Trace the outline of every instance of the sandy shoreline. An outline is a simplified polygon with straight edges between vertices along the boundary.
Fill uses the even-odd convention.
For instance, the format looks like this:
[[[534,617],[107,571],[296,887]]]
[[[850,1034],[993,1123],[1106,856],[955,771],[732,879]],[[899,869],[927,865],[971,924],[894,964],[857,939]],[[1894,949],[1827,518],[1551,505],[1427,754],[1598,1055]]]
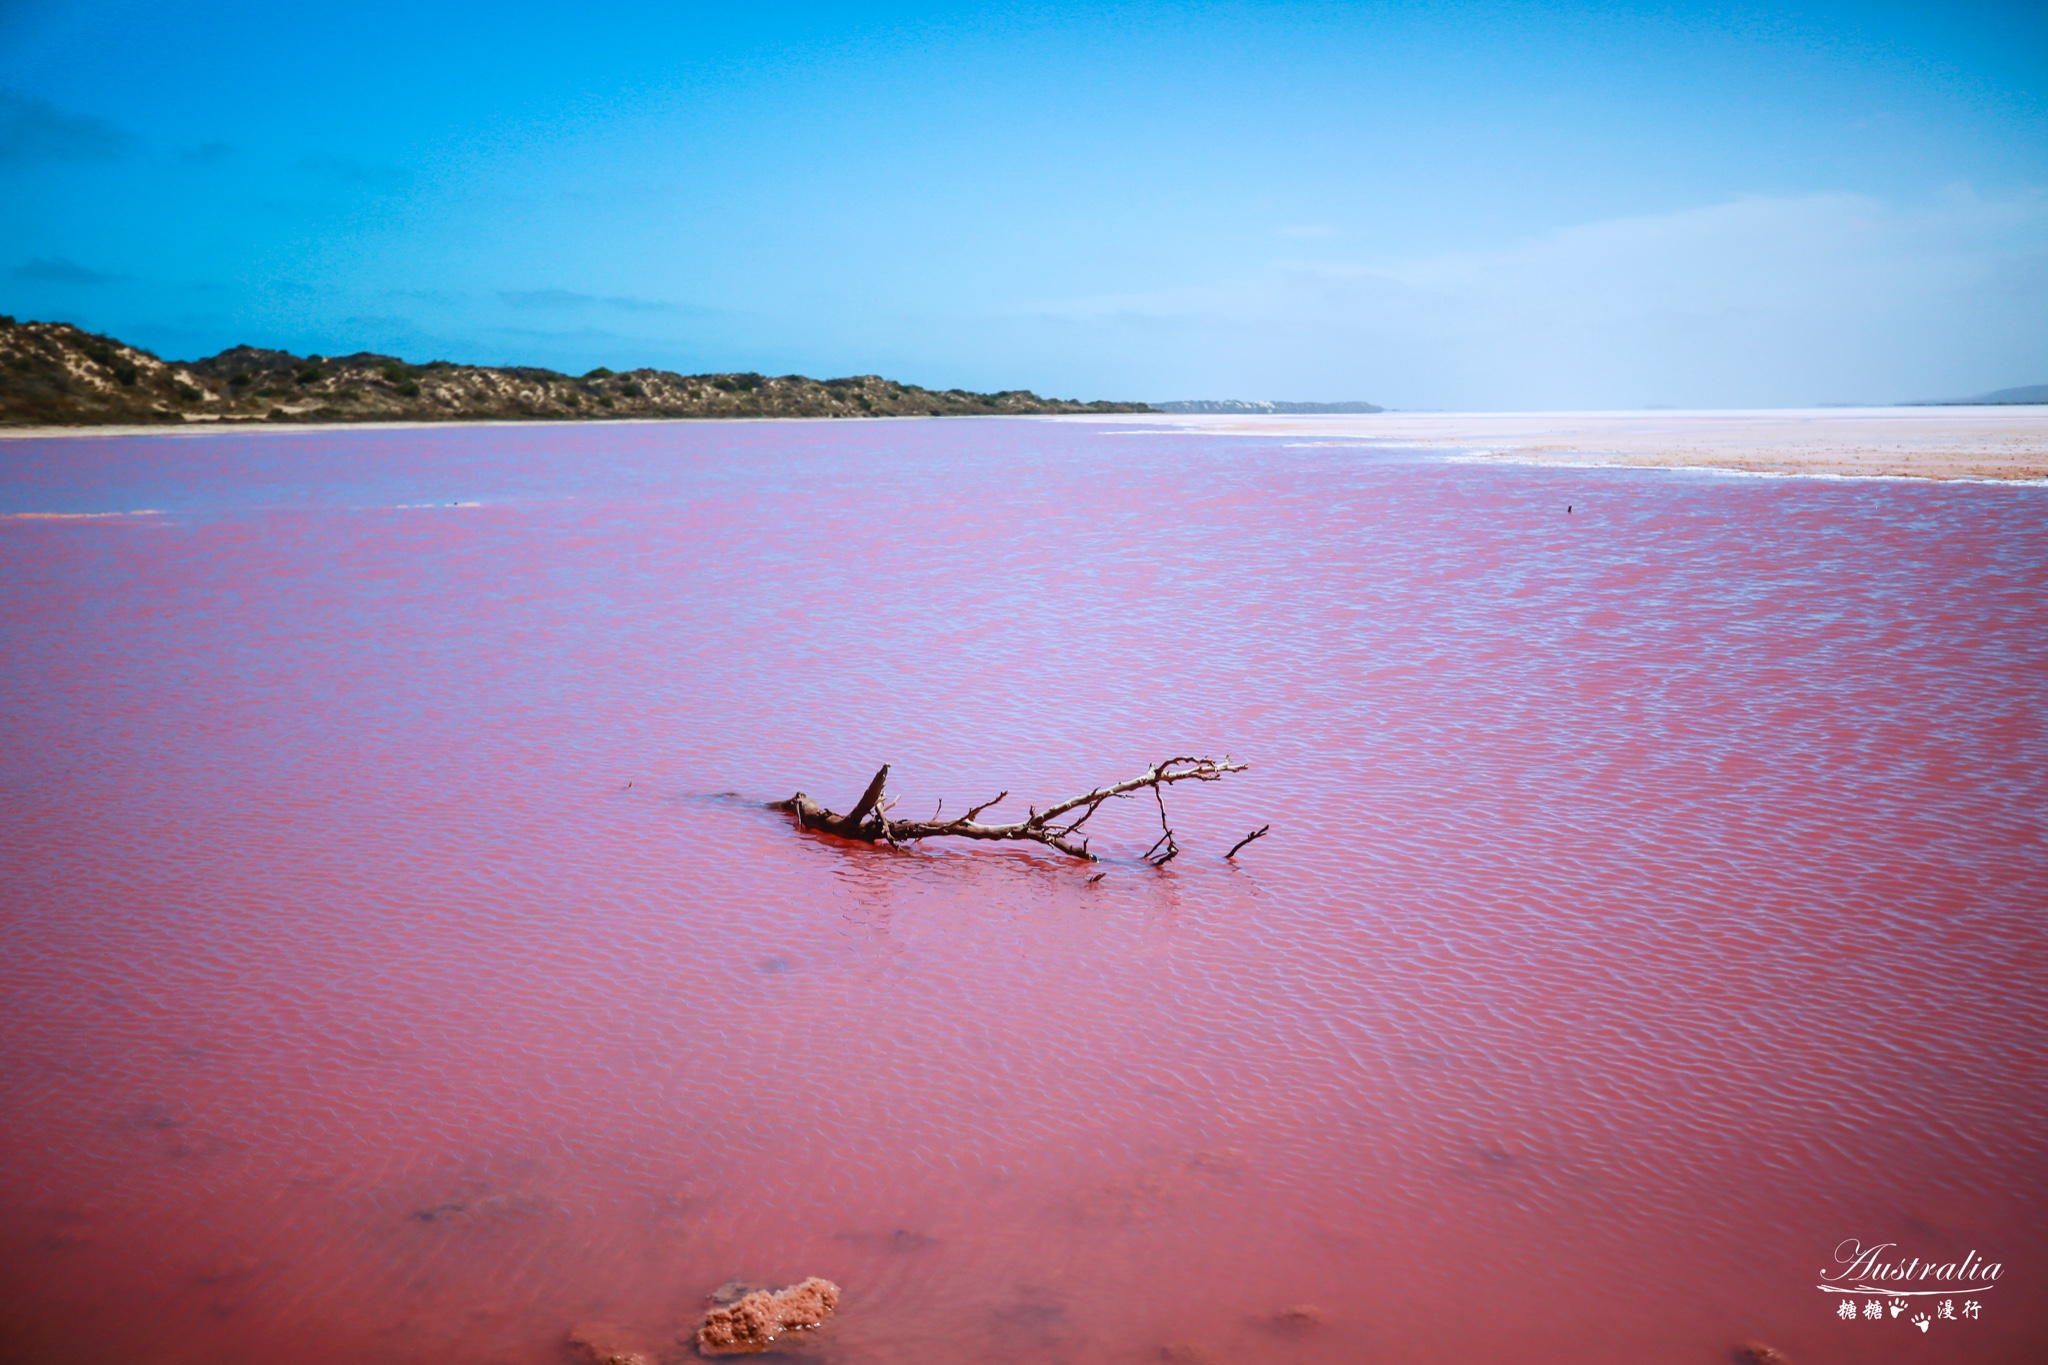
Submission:
[[[1256,417],[1166,414],[1084,419],[1226,434],[1291,435],[1306,441],[1329,440],[1468,453],[1473,458],[1568,466],[1587,465],[1715,469],[1750,473],[2048,482],[2048,406],[1993,407],[1521,413],[1401,413]]]
[[[1404,413],[1278,416],[1166,414],[1040,415],[1029,420],[1144,426],[1175,430],[1371,443],[1465,454],[1473,458],[1545,464],[1715,469],[1753,473],[2018,482],[2048,482],[2048,406],[1519,413]],[[0,427],[0,440],[145,436],[217,436],[227,432],[326,433],[343,430],[412,430],[456,426],[607,426],[707,419],[619,419],[588,423],[541,422],[213,423],[174,426]],[[886,417],[863,420],[966,421],[973,417]],[[844,420],[827,418],[732,418],[736,421]]]
[[[126,437],[215,437],[232,433],[272,435],[287,434],[327,434],[346,431],[426,430],[455,428],[602,427],[677,424],[691,425],[766,422],[885,421],[940,420],[926,416],[887,415],[855,419],[828,417],[716,417],[694,418],[626,417],[577,421],[545,418],[428,421],[272,422],[259,418],[155,424],[0,426],[0,440]]]

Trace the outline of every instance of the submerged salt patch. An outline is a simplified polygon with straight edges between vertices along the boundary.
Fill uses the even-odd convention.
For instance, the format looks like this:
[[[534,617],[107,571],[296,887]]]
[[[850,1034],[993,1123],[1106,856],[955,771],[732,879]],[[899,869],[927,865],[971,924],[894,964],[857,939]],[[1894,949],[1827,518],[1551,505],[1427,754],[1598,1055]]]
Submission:
[[[0,514],[4,519],[45,520],[74,520],[116,518],[134,516],[153,516],[162,514],[160,510],[144,508],[124,511],[88,512],[45,512],[35,511]]]
[[[656,1355],[627,1330],[609,1322],[590,1322],[577,1325],[568,1334],[569,1345],[590,1365],[651,1365]]]
[[[812,1277],[776,1293],[758,1289],[728,1306],[711,1309],[695,1337],[698,1350],[709,1357],[767,1352],[782,1333],[819,1327],[836,1309],[841,1291],[836,1284],[818,1277]]]

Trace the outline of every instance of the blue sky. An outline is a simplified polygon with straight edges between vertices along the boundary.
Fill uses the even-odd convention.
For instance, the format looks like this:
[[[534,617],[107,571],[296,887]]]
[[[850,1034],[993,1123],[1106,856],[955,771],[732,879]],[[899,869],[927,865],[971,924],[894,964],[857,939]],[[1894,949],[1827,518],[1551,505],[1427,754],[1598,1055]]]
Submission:
[[[332,354],[361,349],[497,363],[887,375],[910,382],[1091,397],[1365,399],[1409,409],[1776,405],[1949,396],[2048,380],[2048,5],[1210,5],[988,8],[360,3],[348,6],[0,1],[0,312],[77,322],[182,358],[241,342]]]

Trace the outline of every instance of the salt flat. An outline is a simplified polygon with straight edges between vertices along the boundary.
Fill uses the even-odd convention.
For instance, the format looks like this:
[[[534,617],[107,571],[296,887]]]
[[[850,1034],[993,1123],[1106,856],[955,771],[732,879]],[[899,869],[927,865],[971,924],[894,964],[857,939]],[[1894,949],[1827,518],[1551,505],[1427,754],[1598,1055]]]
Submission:
[[[1183,414],[1058,419],[1154,424],[1174,429],[1264,435],[1288,431],[1305,440],[1360,440],[1397,446],[1466,451],[1478,456],[1556,465],[1597,464],[1659,467],[1703,467],[1758,473],[1945,479],[2048,480],[2048,406],[2019,406],[1740,410],[1481,413],[1405,413],[1286,416]]]

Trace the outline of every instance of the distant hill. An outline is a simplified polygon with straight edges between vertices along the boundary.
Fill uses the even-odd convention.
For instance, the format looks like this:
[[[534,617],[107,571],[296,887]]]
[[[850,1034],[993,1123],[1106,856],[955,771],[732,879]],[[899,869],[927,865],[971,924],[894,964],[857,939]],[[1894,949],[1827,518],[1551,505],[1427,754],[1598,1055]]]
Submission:
[[[1384,412],[1384,408],[1367,402],[1357,401],[1322,403],[1243,400],[1181,400],[1151,404],[1155,410],[1173,413],[1239,414],[1367,414]]]
[[[1968,401],[1975,404],[1995,405],[2014,404],[2048,404],[2048,384],[2038,384],[1998,390]]]
[[[1930,400],[1905,405],[1912,406],[2014,405],[2048,404],[2048,384],[2037,384],[1999,390],[1972,398],[1944,400]]]
[[[0,314],[0,425],[171,424],[217,421],[314,422],[656,418],[935,416],[1150,411],[1145,404],[1051,400],[1020,390],[988,394],[925,390],[869,375],[823,381],[792,375],[773,378],[751,373],[684,375],[646,368],[620,373],[600,368],[579,377],[533,367],[483,367],[436,361],[420,366],[374,352],[322,358],[239,345],[207,359],[177,363],[65,323],[20,322]]]

